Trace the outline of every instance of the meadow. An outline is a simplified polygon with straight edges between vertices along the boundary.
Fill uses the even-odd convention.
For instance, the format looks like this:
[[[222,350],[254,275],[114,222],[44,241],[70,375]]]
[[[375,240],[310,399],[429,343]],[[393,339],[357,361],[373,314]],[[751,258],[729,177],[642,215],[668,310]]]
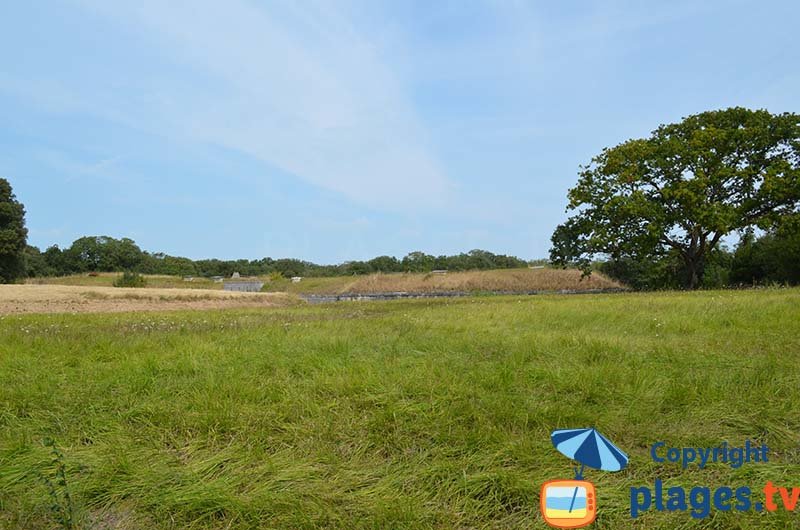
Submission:
[[[572,477],[572,463],[550,445],[552,429],[595,426],[630,455],[630,465],[618,474],[588,470],[585,477],[597,486],[599,513],[594,528],[800,528],[798,513],[713,512],[701,521],[686,513],[649,511],[632,521],[629,512],[629,487],[651,486],[658,477],[668,486],[761,486],[767,481],[800,487],[800,289],[769,290],[476,297],[201,311],[95,314],[4,315],[0,320],[0,528],[58,528],[70,519],[80,528],[547,528],[539,513],[539,489],[546,480]],[[702,470],[652,462],[648,448],[658,440],[676,447],[713,447],[724,441],[741,446],[747,439],[770,446],[770,462],[733,468],[717,462]]]

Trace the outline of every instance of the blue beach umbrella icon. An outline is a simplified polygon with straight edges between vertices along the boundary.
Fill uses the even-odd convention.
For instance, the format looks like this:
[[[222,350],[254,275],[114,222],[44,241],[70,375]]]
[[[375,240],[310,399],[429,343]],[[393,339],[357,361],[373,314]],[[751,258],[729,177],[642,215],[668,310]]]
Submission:
[[[623,470],[629,461],[628,456],[594,428],[585,428],[583,429],[572,429],[556,430],[552,432],[551,439],[553,444],[559,452],[581,464],[581,469],[576,474],[576,479],[581,480],[584,466],[600,470],[613,472]]]
[[[572,429],[556,430],[552,432],[551,437],[552,443],[559,452],[581,464],[580,470],[575,469],[576,474],[575,479],[582,480],[584,467],[587,466],[595,469],[613,472],[621,470],[625,468],[629,460],[628,456],[594,428],[585,428],[581,429]],[[571,512],[578,490],[576,486],[569,512]]]

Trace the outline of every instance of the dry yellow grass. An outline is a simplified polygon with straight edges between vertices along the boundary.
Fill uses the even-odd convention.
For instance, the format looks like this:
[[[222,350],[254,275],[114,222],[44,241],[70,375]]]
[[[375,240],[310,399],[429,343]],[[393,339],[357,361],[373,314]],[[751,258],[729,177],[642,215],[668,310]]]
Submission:
[[[107,312],[194,309],[211,309],[233,307],[258,307],[291,305],[296,300],[293,296],[282,293],[249,293],[186,289],[182,290],[162,288],[124,288],[53,285],[0,285],[0,314],[41,313]]]
[[[403,273],[375,274],[363,276],[306,277],[299,283],[293,283],[286,279],[261,278],[265,283],[265,289],[271,292],[283,292],[295,294],[362,294],[392,292],[426,293],[437,292],[510,292],[615,289],[624,287],[618,283],[596,272],[590,277],[581,279],[581,271],[570,269],[525,269],[513,269],[455,272],[444,274],[420,273]],[[148,288],[136,290],[141,293],[163,291],[159,296],[175,296],[176,289],[183,293],[198,291],[202,293],[215,292],[222,297],[232,293],[222,293],[222,284],[203,278],[197,278],[192,282],[184,282],[181,277],[146,275]],[[80,286],[86,289],[110,288],[119,273],[102,273],[96,276],[78,275],[64,277],[32,279],[28,281],[29,286],[59,285]]]
[[[376,274],[358,277],[342,287],[337,293],[424,292],[474,292],[479,291],[508,292],[578,290],[613,289],[622,287],[622,285],[596,272],[589,277],[581,279],[581,272],[577,270],[546,269],[519,269],[455,272],[444,274]]]
[[[110,272],[102,272],[90,276],[86,274],[77,274],[66,276],[29,278],[25,283],[40,285],[44,284],[86,286],[101,286],[112,287],[115,280],[122,276],[122,273]],[[157,275],[144,275],[147,282],[147,287],[160,288],[199,289],[222,290],[222,283],[217,283],[208,278],[196,277],[189,281],[185,281],[181,276]]]

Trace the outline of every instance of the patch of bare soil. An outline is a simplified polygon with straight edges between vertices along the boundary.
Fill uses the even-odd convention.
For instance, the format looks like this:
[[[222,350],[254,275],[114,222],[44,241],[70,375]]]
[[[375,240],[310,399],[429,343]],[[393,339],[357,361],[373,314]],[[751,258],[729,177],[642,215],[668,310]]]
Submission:
[[[298,302],[295,297],[282,293],[251,293],[181,289],[92,287],[55,285],[0,285],[0,314],[51,313],[95,313],[137,311],[156,311],[250,307],[274,307],[291,305]]]

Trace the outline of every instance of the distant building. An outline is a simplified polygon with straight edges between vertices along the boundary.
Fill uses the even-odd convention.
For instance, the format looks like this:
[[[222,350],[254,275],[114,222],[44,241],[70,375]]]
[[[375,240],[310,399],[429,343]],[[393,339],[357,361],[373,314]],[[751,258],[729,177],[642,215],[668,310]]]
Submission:
[[[211,278],[215,283],[219,283],[223,282],[224,278],[223,276],[212,276]]]
[[[240,278],[240,276],[239,272],[233,272],[232,276],[231,277],[232,279],[236,279]]]
[[[439,275],[447,274],[448,271],[445,269],[439,269],[437,270],[432,270],[431,273],[434,274],[441,274]]]
[[[291,277],[291,282],[294,283],[299,283],[302,279],[302,277],[296,276],[295,277]]]
[[[251,292],[260,292],[264,284],[263,281],[256,279],[246,279],[238,278],[225,281],[222,288],[226,291]]]

